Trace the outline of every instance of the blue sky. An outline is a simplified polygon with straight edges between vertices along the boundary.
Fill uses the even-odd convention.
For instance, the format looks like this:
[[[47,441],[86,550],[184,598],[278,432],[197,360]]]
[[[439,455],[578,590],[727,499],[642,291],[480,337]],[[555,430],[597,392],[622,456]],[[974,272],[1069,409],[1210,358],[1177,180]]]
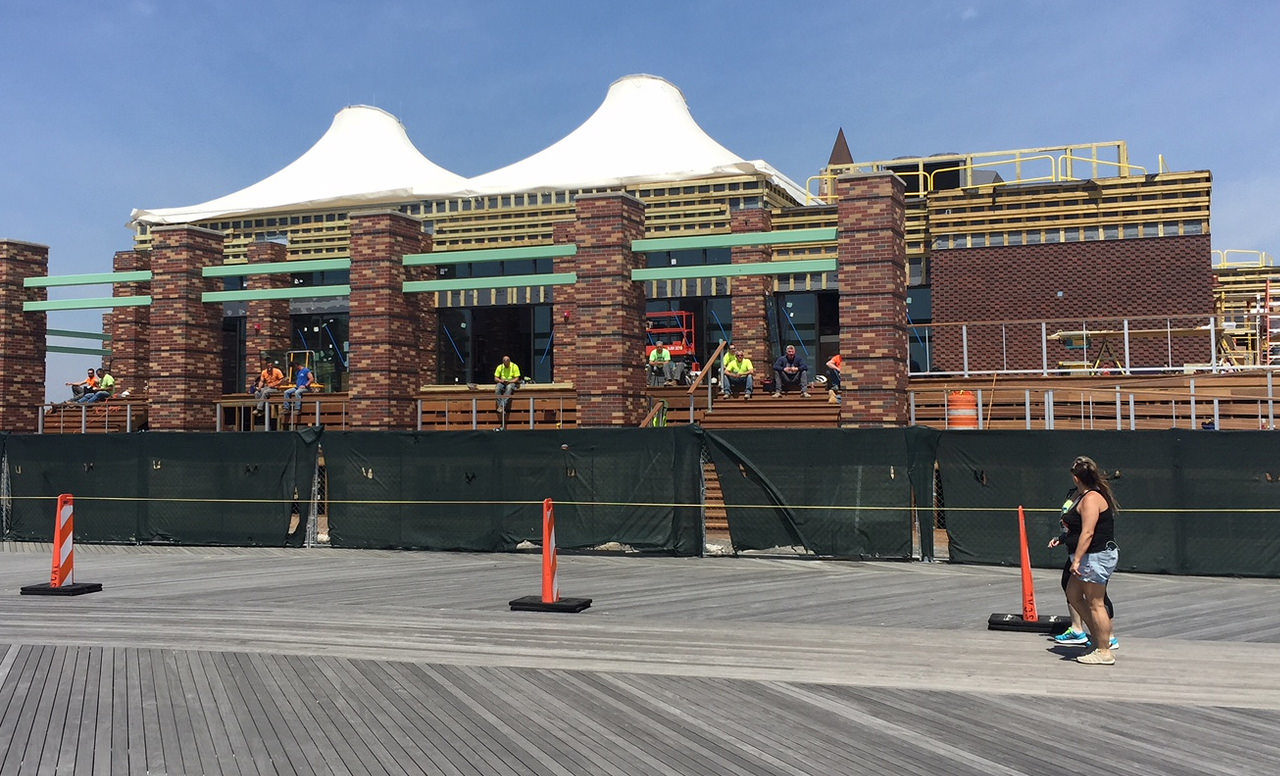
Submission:
[[[129,211],[199,203],[254,183],[293,161],[317,140],[343,105],[371,103],[399,116],[420,152],[447,169],[468,177],[517,161],[560,139],[592,113],[615,78],[638,71],[660,75],[681,87],[696,119],[709,134],[741,157],[766,160],[800,183],[822,167],[842,126],[855,160],[1117,140],[1128,140],[1132,163],[1154,169],[1160,154],[1173,169],[1213,171],[1213,248],[1280,251],[1280,98],[1280,4],[1267,2],[752,2],[435,2],[429,1],[209,2],[0,0],[0,236],[50,245],[52,274],[109,271],[112,252],[130,248]],[[53,328],[98,329],[99,313],[53,313]],[[79,361],[53,356],[49,381],[58,384],[81,371]]]

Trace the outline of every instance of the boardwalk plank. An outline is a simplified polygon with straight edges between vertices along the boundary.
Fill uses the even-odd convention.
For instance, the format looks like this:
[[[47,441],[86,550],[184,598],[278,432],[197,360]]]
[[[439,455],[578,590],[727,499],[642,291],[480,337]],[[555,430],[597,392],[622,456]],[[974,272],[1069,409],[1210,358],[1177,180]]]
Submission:
[[[293,773],[590,774],[596,776],[723,773],[744,776],[855,773],[1037,776],[1061,763],[1114,775],[1280,774],[1280,704],[1280,581],[1118,575],[1112,586],[1124,648],[1112,669],[1081,668],[1041,636],[986,632],[986,616],[1019,606],[1018,569],[956,565],[856,563],[770,557],[697,559],[564,554],[560,562],[563,592],[595,597],[594,607],[574,617],[511,613],[506,601],[537,590],[538,556],[327,550],[87,546],[80,561],[109,586],[94,598],[0,597],[0,774],[194,772],[236,774]],[[0,558],[0,586],[25,584],[47,573],[48,553],[14,549]],[[1060,608],[1057,569],[1034,571],[1043,610]]]

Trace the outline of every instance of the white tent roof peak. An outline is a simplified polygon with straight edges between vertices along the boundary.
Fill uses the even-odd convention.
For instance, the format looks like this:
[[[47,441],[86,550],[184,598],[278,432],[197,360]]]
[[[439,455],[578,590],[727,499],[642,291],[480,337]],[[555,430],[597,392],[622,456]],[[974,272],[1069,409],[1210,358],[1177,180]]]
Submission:
[[[521,161],[468,180],[469,187],[476,195],[541,190],[567,190],[748,174],[767,174],[803,202],[804,190],[765,163],[745,160],[715,141],[694,121],[682,91],[668,80],[648,74],[634,74],[613,81],[601,105],[584,123],[555,144]]]
[[[153,224],[186,223],[239,214],[277,212],[320,207],[347,207],[399,202],[409,199],[438,197],[463,192],[466,179],[431,162],[413,145],[399,119],[382,109],[365,105],[352,105],[340,110],[323,136],[299,158],[276,173],[244,189],[207,202],[185,207],[133,211],[131,221]]]

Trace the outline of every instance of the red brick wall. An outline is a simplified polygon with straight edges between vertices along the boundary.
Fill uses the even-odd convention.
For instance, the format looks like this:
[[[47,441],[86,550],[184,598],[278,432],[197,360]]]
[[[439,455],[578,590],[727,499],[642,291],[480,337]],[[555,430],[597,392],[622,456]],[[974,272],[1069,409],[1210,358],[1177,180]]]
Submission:
[[[406,275],[402,256],[419,252],[422,245],[421,222],[398,212],[351,213],[350,329],[349,334],[350,417],[353,428],[360,430],[410,430],[416,428],[416,397],[420,386],[434,379],[436,369],[422,370],[428,356],[420,351],[420,328],[427,324],[418,317],[420,300],[402,290]],[[434,363],[434,347],[430,357]]]
[[[117,307],[104,316],[104,332],[111,335],[107,345],[112,351],[107,368],[115,379],[119,390],[129,389],[132,393],[145,394],[148,390],[150,362],[150,326],[151,310],[149,306]],[[114,254],[113,267],[115,272],[151,270],[151,256],[149,252],[121,251]],[[151,282],[117,283],[113,289],[113,296],[119,297],[151,295]]]
[[[835,182],[838,199],[838,267],[840,330],[840,351],[843,358],[844,394],[840,412],[840,425],[850,427],[904,426],[909,420],[907,397],[907,362],[906,271],[904,187],[902,181],[892,174],[844,175]]]
[[[969,369],[975,371],[994,369],[1042,369],[1041,321],[1045,321],[1048,335],[1060,330],[1121,329],[1124,317],[1161,316],[1155,320],[1130,321],[1130,329],[1162,329],[1166,326],[1189,327],[1204,325],[1213,311],[1210,235],[1186,236],[945,250],[932,253],[933,323],[996,321],[1024,321],[1018,324],[992,325],[971,324],[968,328]],[[933,370],[957,372],[963,368],[962,334],[959,326],[935,326],[932,345]],[[1133,366],[1164,366],[1169,360],[1169,341],[1161,337],[1145,338],[1131,337],[1130,359]],[[1210,356],[1207,334],[1202,337],[1183,337],[1172,339],[1173,363],[1207,363]],[[1083,353],[1050,341],[1047,360],[1051,371],[1062,361],[1084,361]]]
[[[203,303],[202,293],[219,289],[216,280],[203,278],[201,268],[221,263],[224,237],[221,233],[197,227],[183,226],[155,228],[151,254],[152,284],[152,302],[150,314],[150,354],[148,396],[148,423],[151,430],[214,430],[216,415],[214,401],[221,393],[222,335],[222,305]]]
[[[644,203],[628,194],[581,195],[576,201],[576,224],[574,232],[578,248],[573,266],[578,278],[571,305],[566,308],[557,296],[557,313],[562,316],[567,308],[571,314],[570,326],[574,329],[574,352],[569,372],[577,390],[578,425],[584,427],[637,426],[649,408],[644,393],[646,382],[643,359],[645,341],[644,320],[645,298],[643,284],[631,280],[631,271],[642,266],[641,255],[631,251],[631,242],[644,236]]]
[[[577,330],[573,322],[576,317],[576,297],[574,285],[554,286],[551,292],[553,301],[552,320],[554,346],[553,351],[553,371],[555,382],[572,382],[574,377]],[[558,245],[576,244],[576,221],[561,221],[553,226],[553,242]],[[558,273],[574,272],[577,268],[577,256],[553,258],[553,272]],[[492,373],[478,374],[481,379],[488,379]]]
[[[291,305],[289,299],[269,300],[249,300],[246,306],[246,344],[245,353],[247,382],[253,384],[262,370],[262,355],[266,350],[287,351],[291,344]],[[247,259],[250,264],[283,262],[287,260],[287,247],[282,244],[267,242],[258,242],[248,246]],[[245,289],[252,290],[282,289],[292,286],[292,276],[287,274],[246,275]],[[280,368],[288,380],[289,364],[281,364]]]
[[[732,330],[733,344],[741,346],[756,366],[756,380],[763,380],[772,375],[769,365],[781,353],[774,353],[769,349],[766,299],[772,292],[772,275],[736,277],[731,280]],[[772,231],[772,213],[763,207],[733,211],[730,217],[731,229],[733,233]],[[731,263],[736,264],[760,263],[772,261],[773,253],[771,246],[743,246],[731,248]]]
[[[29,301],[44,301],[48,296],[45,288],[24,288],[23,280],[28,277],[47,276],[49,247],[15,240],[0,240],[0,432],[34,433],[37,428],[39,411],[44,399],[46,373],[45,362],[46,355],[47,313],[23,313],[23,303]]]

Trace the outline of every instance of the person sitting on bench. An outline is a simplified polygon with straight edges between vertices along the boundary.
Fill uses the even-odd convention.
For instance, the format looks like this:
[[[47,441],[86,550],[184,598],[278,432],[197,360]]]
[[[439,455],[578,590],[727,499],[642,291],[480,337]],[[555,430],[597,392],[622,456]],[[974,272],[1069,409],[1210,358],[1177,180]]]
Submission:
[[[722,398],[730,398],[734,392],[742,391],[745,399],[750,399],[753,391],[753,378],[754,368],[750,359],[740,345],[734,345],[731,351],[723,358],[721,372],[721,384]]]
[[[495,385],[495,391],[497,398],[497,408],[500,415],[505,415],[511,396],[521,383],[521,373],[518,365],[512,362],[509,356],[504,355],[501,362],[496,368],[494,373]]]
[[[115,380],[105,369],[99,368],[96,373],[97,381],[96,391],[87,392],[75,401],[81,404],[88,404],[104,400],[111,398],[114,392]]]
[[[803,357],[798,354],[794,345],[788,345],[783,356],[779,357],[773,366],[775,376],[774,397],[780,397],[783,390],[791,390],[798,387],[806,399],[810,396],[808,389],[808,366]]]
[[[657,340],[648,357],[649,385],[653,387],[674,384],[674,365],[671,359],[670,351],[664,345],[663,340]]]
[[[284,409],[291,412],[300,412],[302,405],[301,399],[304,394],[313,390],[316,385],[314,375],[311,369],[302,365],[299,360],[295,359],[290,363],[295,372],[295,386],[284,391]]]

